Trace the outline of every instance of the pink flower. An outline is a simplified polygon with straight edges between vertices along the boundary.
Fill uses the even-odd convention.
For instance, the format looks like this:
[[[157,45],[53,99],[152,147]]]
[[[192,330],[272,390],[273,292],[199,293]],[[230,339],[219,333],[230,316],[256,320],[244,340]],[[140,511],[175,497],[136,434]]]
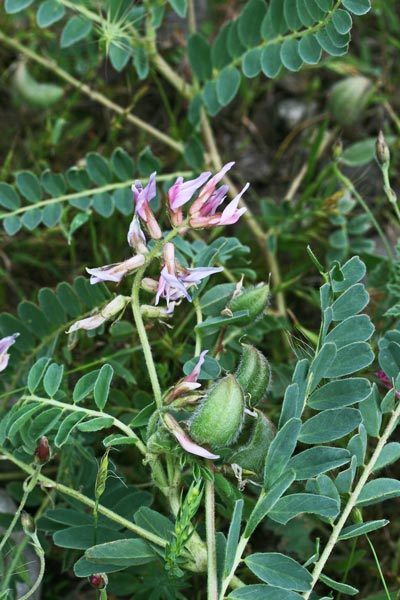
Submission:
[[[176,181],[168,191],[169,206],[169,210],[172,224],[175,226],[179,226],[183,220],[181,207],[190,200],[196,190],[210,177],[211,173],[209,172],[203,172],[195,179],[184,182],[182,177],[178,177]]]
[[[132,186],[132,190],[136,206],[136,212],[146,224],[149,232],[153,239],[162,239],[162,232],[154,215],[150,207],[150,202],[156,195],[156,171],[150,175],[148,184],[143,189],[141,182],[137,180]]]
[[[145,263],[145,256],[139,254],[119,263],[117,263],[96,268],[86,268],[86,271],[91,275],[90,282],[92,285],[100,282],[109,281],[119,283],[125,275],[137,269]]]
[[[19,333],[15,333],[11,335],[0,339],[0,372],[6,369],[9,359],[8,349],[15,343],[16,339],[20,334]]]
[[[383,384],[386,388],[390,390],[394,387],[392,382],[391,380],[386,374],[383,370],[379,370],[379,371],[375,373],[375,375]],[[395,394],[397,398],[400,398],[400,392],[396,392]]]
[[[197,212],[192,211],[194,204],[189,211],[191,215],[190,224],[193,228],[197,228],[235,224],[247,209],[244,207],[239,209],[238,206],[240,199],[249,186],[248,182],[241,191],[225,208],[222,213],[217,213],[216,210],[220,204],[224,201],[228,189],[227,186],[223,186],[209,196],[201,206],[198,205]]]
[[[169,242],[164,245],[164,257],[165,265],[161,271],[155,303],[157,305],[161,297],[166,298],[168,309],[171,303],[176,301],[184,297],[191,302],[191,298],[187,290],[187,288],[198,283],[204,278],[212,274],[222,271],[224,267],[210,267],[186,268],[176,262],[174,252],[174,245]]]
[[[175,386],[168,395],[166,401],[167,405],[180,396],[182,396],[191,392],[200,387],[202,385],[197,381],[200,373],[200,371],[205,359],[205,355],[208,353],[208,349],[200,353],[199,359],[194,369]]]
[[[216,455],[199,445],[194,442],[189,436],[180,426],[171,414],[165,412],[164,418],[164,422],[166,426],[170,432],[177,440],[183,449],[190,453],[210,460],[219,458],[219,455]]]

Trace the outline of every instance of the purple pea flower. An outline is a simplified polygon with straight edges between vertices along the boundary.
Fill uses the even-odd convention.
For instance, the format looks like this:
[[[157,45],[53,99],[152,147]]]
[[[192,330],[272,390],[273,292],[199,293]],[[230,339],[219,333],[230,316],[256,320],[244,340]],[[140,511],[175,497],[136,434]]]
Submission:
[[[124,310],[127,304],[130,300],[130,298],[122,295],[118,295],[100,310],[100,312],[89,317],[79,320],[72,324],[68,331],[65,332],[68,334],[81,329],[86,330],[90,330],[95,329],[119,313]]]
[[[6,369],[9,359],[8,349],[15,343],[16,339],[20,334],[19,333],[15,333],[11,335],[0,339],[0,372]]]
[[[164,418],[164,422],[166,426],[172,435],[176,438],[178,442],[184,450],[190,453],[210,460],[219,458],[219,455],[214,454],[209,451],[201,446],[195,443],[189,436],[180,426],[171,414],[165,412]]]
[[[145,262],[145,257],[141,253],[122,262],[95,268],[86,268],[86,271],[91,275],[90,282],[92,285],[100,282],[109,281],[120,283],[120,282],[124,276],[142,266]]]
[[[156,172],[153,172],[150,176],[148,184],[143,188],[141,182],[137,180],[132,186],[132,190],[136,206],[136,212],[146,224],[149,234],[154,239],[162,239],[162,231],[150,207],[150,202],[156,195]]]
[[[187,288],[198,283],[204,278],[212,274],[223,271],[223,267],[210,267],[186,268],[178,264],[175,260],[175,249],[173,244],[169,242],[164,245],[164,258],[165,264],[161,272],[156,297],[155,304],[157,305],[161,297],[166,298],[168,309],[172,303],[184,297],[191,302],[191,297],[187,291]]]
[[[181,207],[190,200],[196,190],[204,184],[210,176],[211,172],[203,172],[195,179],[184,182],[182,177],[178,177],[176,181],[168,191],[169,209],[171,221],[174,226],[180,226],[183,220]]]
[[[148,249],[146,243],[146,239],[144,234],[140,226],[139,218],[137,214],[135,214],[132,220],[128,231],[127,238],[128,244],[138,253],[143,254],[148,253]]]
[[[192,212],[192,206],[190,212],[191,216],[190,221],[190,225],[194,228],[199,228],[235,224],[247,209],[243,207],[239,209],[238,205],[242,196],[251,184],[247,183],[241,191],[225,208],[221,213],[216,212],[217,207],[224,201],[228,187],[223,186],[214,192],[202,205],[197,212]]]

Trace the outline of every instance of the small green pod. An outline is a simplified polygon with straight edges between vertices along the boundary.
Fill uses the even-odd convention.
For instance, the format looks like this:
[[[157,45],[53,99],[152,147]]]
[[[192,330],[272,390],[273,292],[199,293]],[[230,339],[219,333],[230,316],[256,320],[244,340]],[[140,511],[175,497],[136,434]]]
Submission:
[[[264,285],[242,291],[239,295],[233,297],[230,301],[227,307],[230,311],[235,312],[244,310],[248,310],[248,315],[243,317],[235,322],[235,325],[241,325],[246,326],[252,324],[257,318],[261,316],[268,304],[269,294],[269,284],[264,284]]]
[[[61,99],[64,93],[63,88],[55,84],[47,83],[39,83],[29,73],[24,62],[18,63],[13,80],[15,90],[24,101],[30,105],[39,108],[46,108],[54,104]]]
[[[200,444],[208,444],[212,447],[217,447],[230,446],[237,438],[240,433],[242,425],[245,405],[243,392],[241,387],[233,375],[230,374],[217,382],[203,401],[189,423],[189,432],[193,440]]]
[[[260,476],[262,472],[269,447],[275,435],[276,430],[274,425],[262,411],[256,409],[257,417],[256,419],[246,416],[246,420],[250,418],[254,421],[247,442],[231,454],[228,460],[225,459],[225,462],[238,464],[242,469],[253,472]]]
[[[265,398],[269,387],[271,376],[271,370],[268,361],[262,353],[252,345],[242,344],[242,356],[238,367],[235,373],[235,377],[241,386],[245,394],[248,405],[252,408]]]

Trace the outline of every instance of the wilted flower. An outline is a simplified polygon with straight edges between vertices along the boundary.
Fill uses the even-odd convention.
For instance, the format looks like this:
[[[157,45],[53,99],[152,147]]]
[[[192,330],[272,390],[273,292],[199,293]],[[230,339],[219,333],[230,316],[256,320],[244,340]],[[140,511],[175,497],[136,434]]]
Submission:
[[[42,436],[38,441],[34,454],[35,456],[35,462],[42,465],[48,462],[51,457],[51,453],[50,446],[48,440],[46,436]]]
[[[174,302],[184,297],[191,302],[191,298],[187,291],[187,288],[198,283],[207,276],[222,271],[224,267],[209,267],[187,268],[177,263],[175,259],[174,245],[169,242],[164,245],[164,257],[165,265],[161,271],[156,298],[155,304],[158,304],[160,297],[166,298],[167,306],[170,307],[171,302]]]
[[[174,226],[179,226],[183,220],[181,207],[191,199],[195,191],[205,183],[212,173],[208,172],[203,172],[195,179],[184,182],[182,177],[178,177],[176,181],[168,191],[169,207],[171,221]]]
[[[0,372],[4,370],[7,367],[9,359],[8,349],[16,342],[16,338],[21,334],[17,333],[12,334],[12,335],[5,337],[0,340]]]
[[[90,283],[93,284],[106,281],[110,281],[119,283],[124,276],[140,267],[145,263],[145,258],[141,253],[120,263],[117,263],[96,268],[86,268],[86,270],[91,276]]]
[[[66,333],[71,333],[80,329],[89,330],[95,329],[114,316],[122,311],[130,300],[130,298],[122,295],[118,295],[110,302],[102,308],[100,312],[84,319],[79,320],[72,324],[68,331]]]
[[[205,359],[205,355],[208,353],[208,349],[200,353],[200,355],[197,363],[192,371],[178,383],[171,391],[168,395],[166,402],[168,404],[178,397],[187,394],[200,387],[202,385],[197,381],[200,373],[200,371]]]
[[[180,426],[171,414],[167,413],[164,416],[164,422],[166,426],[170,432],[177,440],[183,449],[192,454],[208,459],[218,459],[219,455],[214,454],[209,451],[201,446],[195,443],[189,436]]]
[[[139,219],[136,213],[131,222],[128,233],[127,237],[128,243],[137,253],[144,254],[148,252],[148,249],[146,245],[146,239],[142,230],[141,229]]]
[[[136,212],[145,223],[150,234],[153,239],[158,239],[162,238],[162,232],[152,211],[149,203],[156,195],[156,171],[150,175],[148,184],[143,189],[141,182],[137,180],[132,186],[132,190],[136,206]]]

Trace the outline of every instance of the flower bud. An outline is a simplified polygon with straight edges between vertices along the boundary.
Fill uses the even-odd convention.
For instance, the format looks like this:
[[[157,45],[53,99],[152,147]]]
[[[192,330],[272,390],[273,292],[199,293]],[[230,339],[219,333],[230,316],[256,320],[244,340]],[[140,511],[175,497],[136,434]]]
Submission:
[[[90,584],[96,589],[103,589],[107,586],[108,582],[108,577],[104,574],[94,574],[88,577],[88,579]]]
[[[386,142],[383,132],[380,129],[378,136],[375,146],[376,156],[378,163],[383,166],[388,166],[390,162],[390,153],[389,148]]]
[[[141,314],[144,319],[167,319],[171,317],[173,313],[169,309],[165,307],[160,307],[151,305],[147,305],[143,304],[140,308]]]
[[[100,312],[92,316],[79,320],[72,324],[68,331],[65,333],[69,334],[80,329],[89,330],[95,329],[123,311],[130,300],[130,298],[122,295],[118,295],[100,310]]]
[[[362,512],[358,507],[354,507],[351,512],[351,518],[354,524],[359,524],[363,523],[363,519]]]
[[[21,516],[21,523],[24,533],[28,536],[30,536],[36,532],[36,526],[34,520],[30,514],[25,511],[22,511]]]
[[[42,436],[37,443],[37,445],[34,454],[34,459],[37,464],[43,465],[49,461],[51,457],[51,451],[49,443],[47,437]]]
[[[276,430],[274,425],[262,411],[256,409],[256,419],[246,416],[246,421],[250,418],[255,422],[251,426],[250,432],[245,443],[231,454],[226,462],[238,464],[242,469],[253,472],[259,475],[262,473],[267,453],[270,445],[275,435]]]
[[[235,325],[239,325],[246,326],[251,324],[260,316],[261,316],[268,303],[269,293],[269,284],[264,284],[257,287],[245,290],[232,298],[228,304],[227,308],[233,312],[248,310],[248,315],[244,316],[240,319],[235,321]]]
[[[246,344],[242,344],[242,356],[241,361],[235,373],[235,377],[241,386],[246,397],[248,397],[248,406],[253,407],[265,398],[267,392],[269,387],[271,376],[271,370],[268,362],[264,355],[253,346]]]
[[[193,439],[200,443],[206,443],[214,447],[229,446],[235,441],[240,433],[242,425],[245,405],[243,392],[241,387],[233,375],[229,375],[219,381],[205,398],[190,422],[190,434]]]

